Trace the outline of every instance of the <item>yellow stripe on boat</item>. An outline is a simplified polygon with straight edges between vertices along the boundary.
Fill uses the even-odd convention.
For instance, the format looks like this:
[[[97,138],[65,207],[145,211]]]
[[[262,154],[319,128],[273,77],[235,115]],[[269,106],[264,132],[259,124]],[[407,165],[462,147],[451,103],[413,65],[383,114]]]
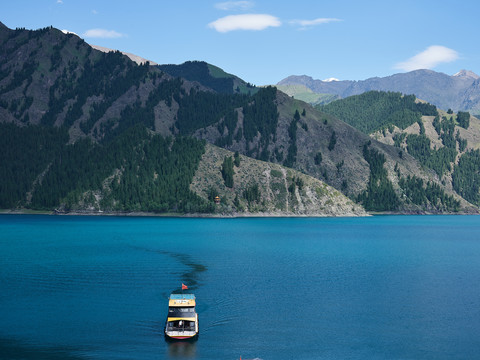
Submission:
[[[196,321],[196,318],[194,317],[169,317],[168,316],[167,321],[176,321],[180,320],[191,321]]]

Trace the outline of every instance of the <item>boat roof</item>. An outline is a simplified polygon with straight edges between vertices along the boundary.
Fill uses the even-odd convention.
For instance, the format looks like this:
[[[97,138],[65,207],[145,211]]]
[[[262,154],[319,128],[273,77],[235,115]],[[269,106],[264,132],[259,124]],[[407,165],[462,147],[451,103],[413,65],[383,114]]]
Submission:
[[[194,306],[195,306],[195,298],[194,294],[171,294],[169,300],[169,306],[177,307]]]
[[[170,296],[170,300],[177,300],[186,299],[190,300],[195,299],[195,295],[193,294],[171,294]]]

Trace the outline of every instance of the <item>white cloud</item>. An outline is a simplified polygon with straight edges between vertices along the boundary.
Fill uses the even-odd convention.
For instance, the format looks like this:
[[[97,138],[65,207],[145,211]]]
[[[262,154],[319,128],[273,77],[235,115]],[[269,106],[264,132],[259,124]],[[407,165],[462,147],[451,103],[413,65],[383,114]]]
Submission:
[[[93,8],[92,13],[93,15],[97,15],[98,13],[98,11],[94,9]]]
[[[438,64],[451,62],[457,60],[459,57],[458,53],[454,50],[446,47],[437,45],[434,45],[429,47],[425,50],[414,56],[404,62],[397,63],[394,68],[406,71],[411,71],[419,69],[431,69],[437,66]]]
[[[64,29],[65,30],[60,30],[65,34],[72,34],[77,36],[79,35],[74,32]]]
[[[333,22],[337,22],[342,21],[341,19],[333,18],[316,18],[318,19],[310,20],[294,20],[290,21],[290,24],[295,25],[300,25],[302,30],[303,29],[307,29],[307,28],[323,24],[325,24]]]
[[[215,4],[215,7],[218,9],[227,11],[238,10],[245,10],[253,7],[254,3],[251,1],[226,1],[228,2],[224,2]]]
[[[208,24],[209,27],[214,29],[217,31],[222,33],[237,30],[254,30],[256,31],[263,30],[269,27],[277,27],[281,25],[281,21],[277,18],[271,15],[265,14],[245,14],[241,15],[232,15],[221,18],[215,21]]]
[[[100,29],[96,28],[98,29],[92,29],[88,30],[82,35],[83,37],[92,38],[118,38],[126,36],[113,30]]]
[[[57,0],[57,4],[63,4],[63,0]]]

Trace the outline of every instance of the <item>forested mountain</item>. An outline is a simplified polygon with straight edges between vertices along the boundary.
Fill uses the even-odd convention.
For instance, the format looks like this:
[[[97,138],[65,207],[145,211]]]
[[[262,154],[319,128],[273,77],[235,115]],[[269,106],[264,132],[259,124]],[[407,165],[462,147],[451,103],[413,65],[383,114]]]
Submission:
[[[385,77],[376,77],[361,81],[329,81],[315,80],[308,76],[290,76],[280,81],[277,85],[304,85],[315,93],[337,95],[343,98],[373,90],[399,92],[408,95],[414,95],[418,98],[427,101],[443,110],[467,111],[475,115],[480,113],[480,76],[470,71],[463,70],[452,76],[430,70],[417,70],[409,72],[397,74]]]
[[[3,175],[1,183],[0,202],[3,208],[13,208],[20,206],[43,210],[52,210],[60,207],[65,210],[78,208],[79,203],[90,207],[95,203],[99,209],[117,211],[140,211],[163,212],[167,211],[190,212],[213,212],[213,206],[191,191],[189,187],[200,159],[204,151],[205,144],[195,139],[178,137],[174,139],[150,134],[144,126],[138,125],[130,128],[111,141],[100,144],[92,142],[88,137],[67,146],[68,135],[65,128],[37,126],[20,127],[10,124],[2,124],[0,128],[2,159],[0,167]]]
[[[0,30],[0,123],[0,173],[0,207],[63,211],[167,212],[236,213],[266,212],[274,214],[306,214],[321,215],[364,214],[363,209],[337,191],[318,180],[296,172],[253,160],[243,161],[229,171],[234,183],[209,183],[202,188],[197,169],[204,169],[200,174],[209,180],[226,173],[220,165],[216,168],[201,166],[212,160],[204,157],[207,148],[209,154],[215,153],[204,141],[191,135],[206,128],[215,128],[217,143],[231,143],[237,107],[242,111],[242,127],[237,130],[237,138],[254,139],[257,131],[263,134],[271,133],[277,116],[273,102],[275,89],[266,89],[255,95],[236,94],[247,91],[222,90],[212,76],[206,76],[204,69],[211,69],[221,78],[220,69],[203,63],[192,63],[177,67],[183,72],[187,67],[198,69],[184,76],[197,79],[196,83],[168,75],[155,66],[134,63],[117,51],[107,53],[94,50],[79,37],[50,28],[33,31],[23,29],[11,30],[1,25]],[[278,181],[261,181],[248,175],[253,168]],[[271,117],[272,124],[257,127],[256,120]],[[255,94],[258,89],[242,82],[241,86]],[[220,204],[215,204],[212,193],[222,195]],[[239,178],[234,172],[240,170],[247,175]],[[258,155],[258,146],[248,151]]]
[[[0,24],[0,172],[5,175],[0,182],[0,208],[24,208],[65,211],[135,211],[191,213],[255,213],[328,215],[363,214],[362,206],[371,211],[416,212],[477,212],[476,208],[461,198],[443,178],[420,159],[397,147],[380,142],[335,117],[292,98],[272,87],[255,88],[232,77],[212,65],[201,62],[190,62],[177,66],[153,66],[148,63],[138,64],[117,51],[106,53],[95,50],[75,35],[48,28],[32,31],[23,29],[11,30]],[[473,155],[465,163],[476,162]],[[407,109],[412,112],[417,111],[419,106]],[[408,194],[415,190],[415,200]]]
[[[479,155],[480,139],[480,121],[469,113],[460,111],[456,114],[452,110],[446,111],[438,110],[435,106],[419,101],[412,95],[403,95],[399,93],[391,93],[371,91],[363,94],[336,101],[321,107],[323,111],[333,114],[377,140],[395,146],[403,153],[407,153],[413,156],[426,168],[432,169],[441,180],[442,184],[452,188],[458,193],[473,204],[480,205],[479,191],[480,187],[478,171],[480,167]],[[400,184],[407,184],[404,180]]]
[[[257,88],[234,75],[230,74],[215,66],[202,61],[188,61],[180,65],[158,65],[158,68],[167,73],[175,77],[180,77],[190,81],[195,81],[217,92],[221,93],[232,94],[236,93],[253,94],[257,92]]]
[[[430,104],[418,101],[414,95],[402,95],[401,93],[374,91],[370,91],[359,95],[352,96],[342,100],[332,102],[326,105],[317,107],[321,110],[335,116],[367,134],[368,134],[394,126],[404,129],[413,124],[420,121],[422,116],[434,116],[438,115],[437,108]]]

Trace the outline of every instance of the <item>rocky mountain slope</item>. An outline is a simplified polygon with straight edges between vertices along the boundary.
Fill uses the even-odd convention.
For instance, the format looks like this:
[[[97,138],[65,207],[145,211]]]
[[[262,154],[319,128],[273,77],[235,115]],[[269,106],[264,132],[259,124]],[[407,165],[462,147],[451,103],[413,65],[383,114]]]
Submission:
[[[367,214],[363,208],[345,196],[339,191],[312,177],[280,165],[261,161],[240,155],[238,166],[234,166],[233,187],[226,187],[221,173],[222,163],[226,157],[232,157],[232,152],[208,144],[192,182],[191,189],[201,196],[207,198],[213,194],[220,196],[220,204],[216,205],[215,211],[220,214],[278,216],[366,216]],[[253,189],[258,192],[249,201],[243,194]]]
[[[418,98],[429,102],[444,110],[452,109],[454,111],[468,111],[474,114],[480,114],[480,76],[470,71],[462,70],[452,76],[430,70],[416,70],[410,72],[396,74],[385,77],[376,77],[360,81],[328,81],[316,80],[308,76],[290,76],[280,81],[277,85],[303,85],[318,94],[330,94],[337,95],[343,98],[373,90],[400,92],[407,95],[412,94]]]
[[[414,155],[426,166],[435,169],[441,180],[442,184],[456,192],[475,205],[480,205],[478,175],[480,140],[480,119],[470,116],[467,127],[458,123],[456,114],[439,111],[439,116],[422,116],[421,121],[413,124],[403,129],[394,126],[391,131],[378,131],[371,134],[372,137],[383,143],[392,145]],[[442,162],[442,158],[446,162],[444,166],[438,165],[436,161]],[[420,143],[421,150],[417,149]]]

